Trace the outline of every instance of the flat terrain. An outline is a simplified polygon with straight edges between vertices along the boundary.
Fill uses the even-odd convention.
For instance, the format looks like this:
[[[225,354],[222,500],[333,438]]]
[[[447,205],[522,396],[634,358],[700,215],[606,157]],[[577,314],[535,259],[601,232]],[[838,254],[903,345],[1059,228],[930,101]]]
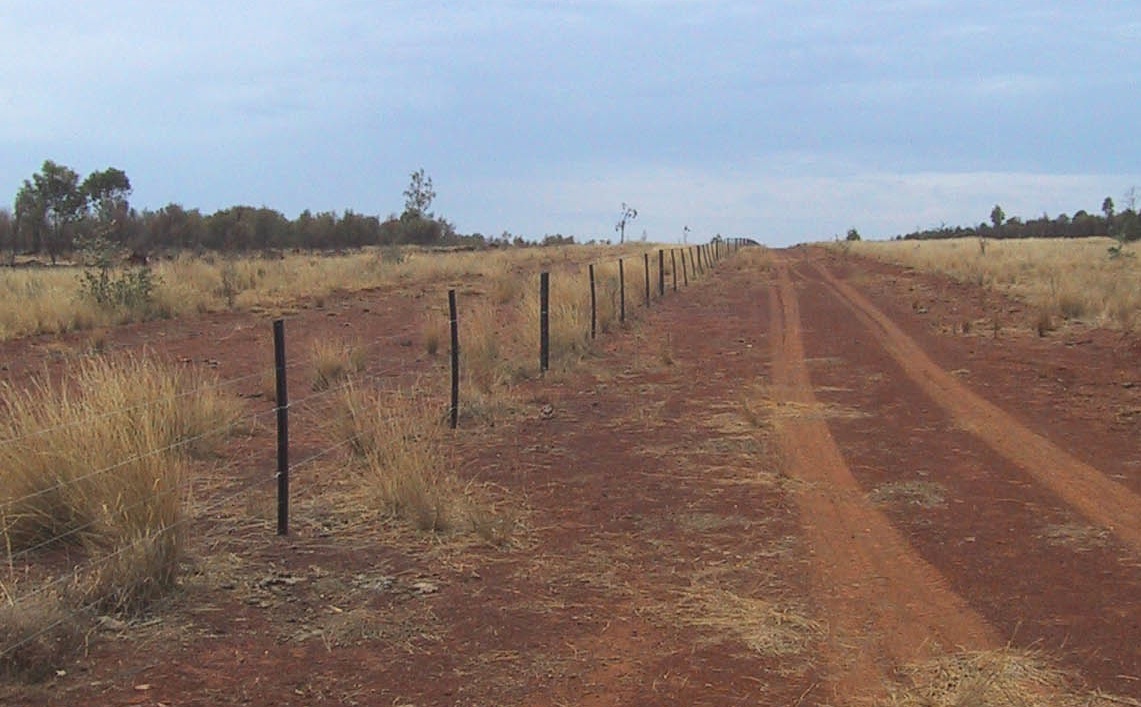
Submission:
[[[1114,694],[1112,705],[1141,702],[1141,338],[1071,324],[1039,337],[1032,312],[1000,296],[923,274],[819,249],[792,249],[760,259],[730,258],[711,276],[661,300],[635,325],[600,338],[597,353],[570,371],[522,383],[494,421],[465,417],[455,437],[458,476],[493,490],[497,507],[517,520],[508,542],[497,545],[351,521],[327,492],[338,484],[337,455],[299,466],[292,535],[273,537],[272,435],[267,426],[237,440],[209,489],[218,497],[260,478],[262,491],[200,510],[183,589],[151,617],[128,625],[109,620],[91,636],[89,651],[45,685],[0,687],[9,704],[50,705],[862,705],[885,699],[905,667],[948,656],[1026,648],[1066,673],[1071,689]],[[111,334],[111,348],[137,346],[248,381],[237,386],[255,412],[271,411],[256,373],[271,363],[267,320],[237,314],[128,327]],[[352,331],[400,378],[433,374],[444,362],[423,353],[408,303],[443,293],[393,289],[336,298],[291,320],[295,346]],[[62,366],[57,345],[28,340],[0,348],[12,378],[39,365]],[[303,460],[329,443],[303,404],[297,410],[295,459]]]

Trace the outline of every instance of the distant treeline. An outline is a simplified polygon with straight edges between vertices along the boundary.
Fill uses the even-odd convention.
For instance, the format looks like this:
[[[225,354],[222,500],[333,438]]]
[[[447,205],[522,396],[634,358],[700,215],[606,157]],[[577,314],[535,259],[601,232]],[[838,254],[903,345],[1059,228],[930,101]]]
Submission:
[[[525,239],[505,232],[497,237],[458,234],[452,224],[428,211],[435,194],[423,170],[413,174],[403,214],[382,218],[346,210],[342,213],[304,211],[295,220],[267,207],[235,206],[208,214],[173,203],[159,209],[139,211],[129,205],[132,185],[124,172],[115,168],[94,172],[82,181],[72,169],[49,161],[18,189],[12,210],[0,209],[0,252],[12,263],[18,254],[49,257],[53,262],[76,251],[92,238],[105,239],[127,251],[142,254],[164,251],[210,251],[239,252],[300,249],[317,250],[348,249],[380,245],[491,247],[529,244]],[[543,244],[574,243],[573,236],[545,236]]]
[[[1070,216],[1063,214],[1051,218],[1045,214],[1039,218],[1024,220],[1018,217],[1006,218],[1001,206],[996,205],[992,211],[990,223],[984,222],[975,227],[945,226],[917,231],[896,237],[905,240],[938,239],[972,237],[1003,239],[1036,238],[1081,238],[1099,236],[1108,236],[1124,242],[1139,240],[1141,236],[1141,219],[1136,208],[1134,189],[1126,197],[1129,205],[1125,210],[1117,212],[1112,198],[1107,197],[1103,203],[1101,214],[1093,214],[1081,209]]]

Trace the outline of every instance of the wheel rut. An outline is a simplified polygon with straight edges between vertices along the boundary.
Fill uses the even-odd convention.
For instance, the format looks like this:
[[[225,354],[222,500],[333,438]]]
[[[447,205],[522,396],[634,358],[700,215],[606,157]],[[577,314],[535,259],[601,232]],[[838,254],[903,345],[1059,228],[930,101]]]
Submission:
[[[1135,551],[1141,551],[1141,497],[1096,468],[1077,459],[1053,443],[1029,429],[1011,415],[966,387],[931,359],[917,343],[853,287],[837,278],[824,265],[812,264],[811,269],[817,279],[834,293],[837,299],[861,321],[881,345],[899,364],[905,373],[938,405],[948,411],[962,428],[973,434],[1002,456],[1023,470],[1090,521],[1108,530]]]
[[[825,652],[835,694],[841,700],[866,692],[870,686],[882,686],[891,668],[958,649],[986,649],[1000,644],[993,628],[950,588],[944,577],[918,555],[882,512],[870,504],[847,466],[824,420],[815,415],[780,415],[778,431],[788,474],[802,484],[795,497],[810,550],[816,597],[830,626]],[[786,262],[779,262],[770,300],[773,336],[773,384],[777,404],[800,410],[812,410],[817,406],[804,349],[797,295]]]

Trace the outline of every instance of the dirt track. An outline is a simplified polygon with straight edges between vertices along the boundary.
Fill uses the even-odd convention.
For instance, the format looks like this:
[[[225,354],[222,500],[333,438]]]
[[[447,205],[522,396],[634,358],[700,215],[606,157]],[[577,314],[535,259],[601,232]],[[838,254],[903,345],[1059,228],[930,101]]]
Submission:
[[[222,584],[190,587],[163,625],[96,639],[91,655],[50,687],[11,690],[11,704],[458,704],[599,705],[856,704],[881,695],[898,666],[947,652],[1008,646],[1042,649],[1092,688],[1141,699],[1141,450],[1131,410],[1141,410],[1137,343],[1111,334],[1073,330],[1040,341],[1019,323],[1017,306],[932,278],[810,250],[793,250],[764,270],[724,263],[717,275],[659,303],[636,330],[604,338],[601,354],[575,372],[532,384],[523,392],[518,416],[460,435],[463,475],[505,490],[505,497],[529,508],[528,531],[514,550],[439,544],[398,534],[345,537],[302,521],[290,541],[246,540],[248,553]],[[950,334],[948,323],[986,316],[992,306],[1003,306],[1005,331]],[[348,613],[370,628],[353,633],[334,621]],[[384,591],[365,591],[365,580],[379,572],[389,583]],[[264,582],[269,566],[282,583]]]

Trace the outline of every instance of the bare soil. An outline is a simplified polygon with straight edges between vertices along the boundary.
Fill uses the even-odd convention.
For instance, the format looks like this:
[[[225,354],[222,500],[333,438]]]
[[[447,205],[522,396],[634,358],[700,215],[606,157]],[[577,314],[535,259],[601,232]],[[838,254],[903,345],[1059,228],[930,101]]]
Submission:
[[[1039,337],[1033,314],[1016,302],[936,277],[816,249],[778,251],[770,268],[746,268],[730,258],[712,275],[656,302],[637,323],[599,339],[596,353],[572,370],[521,383],[495,420],[466,416],[454,437],[460,477],[486,488],[520,523],[506,544],[417,533],[398,524],[357,522],[333,501],[343,463],[332,444],[303,366],[296,369],[295,502],[290,536],[273,536],[273,436],[268,422],[236,438],[208,474],[181,590],[146,618],[105,622],[89,636],[88,648],[43,685],[0,685],[0,702],[16,705],[592,705],[869,704],[905,664],[962,650],[1032,648],[1058,662],[1082,688],[1141,698],[1141,338],[1069,324]],[[392,289],[346,295],[300,311],[288,321],[291,358],[303,361],[310,341],[333,337],[369,341],[376,369],[395,381],[437,376],[446,363],[425,353],[419,339],[421,301],[445,293]],[[103,348],[137,349],[217,371],[258,415],[272,412],[262,376],[272,363],[269,320],[249,313],[132,326],[101,334]],[[45,367],[62,369],[90,347],[91,333],[0,345],[11,381]]]

